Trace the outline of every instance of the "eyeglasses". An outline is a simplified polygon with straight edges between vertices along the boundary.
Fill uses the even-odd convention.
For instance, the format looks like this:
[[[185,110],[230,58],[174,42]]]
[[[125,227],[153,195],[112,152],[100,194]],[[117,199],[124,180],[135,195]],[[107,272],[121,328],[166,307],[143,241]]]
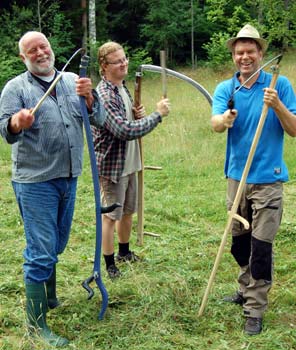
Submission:
[[[130,60],[126,57],[123,58],[113,62],[106,61],[107,64],[118,65],[127,63],[127,62]]]

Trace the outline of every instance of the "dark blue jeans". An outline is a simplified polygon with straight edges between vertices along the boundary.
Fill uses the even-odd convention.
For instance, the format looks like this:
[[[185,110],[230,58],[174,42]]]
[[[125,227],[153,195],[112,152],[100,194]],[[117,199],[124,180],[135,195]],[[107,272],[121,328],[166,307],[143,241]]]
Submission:
[[[48,181],[36,183],[20,183],[12,182],[13,187],[23,221],[26,240],[26,246],[24,252],[24,276],[25,282],[37,283],[46,282],[52,274],[53,268],[58,261],[58,255],[63,252],[68,242],[74,211],[77,183],[77,178],[59,178]]]

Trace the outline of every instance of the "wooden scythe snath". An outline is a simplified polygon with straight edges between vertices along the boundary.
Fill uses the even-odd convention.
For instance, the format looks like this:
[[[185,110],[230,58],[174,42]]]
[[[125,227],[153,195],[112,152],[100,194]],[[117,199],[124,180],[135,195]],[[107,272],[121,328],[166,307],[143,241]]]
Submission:
[[[145,71],[156,73],[160,73],[162,76],[162,93],[165,98],[167,93],[166,80],[167,75],[171,76],[186,82],[193,86],[196,89],[204,96],[210,105],[212,104],[212,97],[208,91],[204,87],[194,80],[187,76],[183,74],[167,68],[165,66],[165,61],[163,61],[163,54],[161,54],[161,61],[162,67],[148,64],[143,64],[138,67],[136,74],[135,88],[134,99],[135,106],[141,105],[141,82],[144,70]],[[142,170],[138,174],[138,216],[137,239],[137,244],[141,246],[143,243],[143,238],[144,234],[156,237],[159,237],[159,234],[151,232],[144,231],[144,170],[161,170],[163,167],[154,166],[150,166],[144,165],[143,149],[142,140],[138,138],[140,149],[142,166]]]
[[[223,251],[227,241],[228,234],[231,230],[232,225],[232,221],[235,219],[241,222],[247,230],[249,227],[249,223],[243,218],[237,214],[238,207],[240,202],[245,184],[253,159],[264,124],[267,116],[269,106],[265,103],[264,103],[260,118],[258,124],[245,166],[240,183],[238,187],[236,195],[231,209],[228,213],[228,218],[217,255],[215,261],[202,301],[198,314],[198,317],[202,315],[205,308],[210,291],[218,268],[219,263],[221,259]],[[269,87],[274,89],[279,73],[279,62],[282,56],[283,55],[279,55],[277,64],[271,67],[273,74],[271,82]]]
[[[149,166],[144,166],[144,156],[142,140],[140,137],[138,141],[140,151],[141,165],[141,169],[138,173],[138,198],[137,221],[138,219],[137,228],[137,245],[142,246],[143,244],[143,238],[144,234],[156,237],[160,236],[156,233],[150,232],[144,232],[144,169],[157,170],[161,170],[161,167]],[[141,87],[142,71],[137,71],[136,74],[134,100],[135,107],[138,107],[141,103]]]
[[[137,227],[137,244],[141,246],[143,245],[144,225],[144,165],[143,150],[142,139],[139,137],[138,142],[140,151],[141,165],[141,169],[138,173],[138,205],[137,218],[138,222]],[[134,98],[134,102],[136,108],[141,104],[141,86],[142,72],[137,70],[136,75],[135,85]]]
[[[141,163],[141,169],[138,173],[138,200],[137,221],[138,219],[137,228],[137,245],[142,246],[143,244],[143,238],[144,234],[149,235],[155,237],[159,237],[159,234],[151,232],[144,231],[144,169],[155,170],[161,170],[161,167],[153,166],[144,166],[144,156],[142,140],[140,137],[138,141],[140,151]],[[138,70],[136,73],[135,87],[134,96],[134,104],[137,108],[141,103],[141,90],[142,70]],[[160,58],[161,66],[163,69],[162,76],[163,98],[165,98],[167,93],[166,83],[165,60],[165,51],[160,51]]]

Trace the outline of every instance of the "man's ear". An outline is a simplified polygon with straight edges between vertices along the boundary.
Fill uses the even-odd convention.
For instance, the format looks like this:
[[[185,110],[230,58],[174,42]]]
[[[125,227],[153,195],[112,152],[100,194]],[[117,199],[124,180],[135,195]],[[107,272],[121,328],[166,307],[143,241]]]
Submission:
[[[19,54],[19,56],[24,63],[25,61],[25,56],[23,54]]]

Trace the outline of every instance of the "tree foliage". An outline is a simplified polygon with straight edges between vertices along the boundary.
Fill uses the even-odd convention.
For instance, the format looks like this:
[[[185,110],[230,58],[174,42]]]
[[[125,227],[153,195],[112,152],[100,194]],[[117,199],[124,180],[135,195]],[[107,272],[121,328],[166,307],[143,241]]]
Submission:
[[[74,47],[73,42],[71,37],[72,27],[69,19],[66,19],[64,13],[60,12],[58,2],[46,0],[36,0],[35,4],[31,1],[29,6],[20,7],[14,3],[10,10],[2,10],[0,18],[2,25],[0,28],[0,44],[2,55],[2,59],[0,63],[1,74],[0,79],[0,89],[6,81],[17,75],[24,70],[24,66],[18,56],[18,42],[21,36],[26,32],[32,30],[40,30],[47,35],[55,53],[57,65],[58,66],[66,62],[69,53]]]
[[[264,17],[264,21],[265,27],[268,31],[269,40],[277,47],[281,47],[286,48],[292,45],[295,47],[296,43],[296,2],[292,0],[278,1],[265,0],[261,0],[264,5],[264,8],[269,8]]]
[[[199,61],[205,61],[215,66],[223,64],[229,60],[230,56],[225,47],[225,41],[236,33],[246,23],[254,24],[263,36],[268,39],[271,49],[282,49],[296,46],[296,2],[292,0],[197,0],[193,1],[183,0],[91,0],[95,4],[96,28],[96,45],[88,42],[89,48],[93,50],[101,43],[107,40],[114,40],[128,47],[131,57],[135,50],[135,57],[140,52],[155,63],[159,63],[159,52],[162,48],[167,50],[168,66],[191,63],[192,31],[193,26],[195,55]],[[73,54],[73,49],[83,46],[84,29],[82,25],[83,9],[81,0],[19,0],[14,2],[2,0],[0,12],[1,27],[0,32],[0,46],[2,54],[0,88],[6,80],[14,76],[24,69],[23,65],[17,58],[18,52],[17,43],[21,35],[28,30],[41,30],[49,37],[56,54],[57,64],[60,65]],[[193,5],[193,18],[191,18],[192,10],[191,5]],[[85,0],[87,4],[88,9],[89,0]]]
[[[142,25],[141,32],[141,37],[146,43],[146,47],[149,52],[159,53],[160,50],[166,50],[169,58],[171,61],[174,57],[178,57],[177,53],[181,53],[189,42],[190,44],[191,26],[191,21],[190,2],[183,0],[178,0],[173,2],[169,0],[150,0],[149,9],[145,19],[145,24]]]
[[[210,42],[204,45],[213,64],[221,64],[226,54],[225,41],[230,37],[235,36],[243,24],[249,23],[254,25],[258,29],[262,36],[268,40],[271,48],[283,49],[296,46],[296,6],[295,1],[289,0],[238,0],[234,2],[226,0],[207,0],[208,11],[207,12],[208,20],[218,25],[220,29],[220,33],[213,33]]]
[[[13,4],[11,11],[3,11],[1,15],[0,38],[1,55],[0,66],[1,75],[0,76],[0,90],[4,83],[9,79],[15,76],[24,70],[23,64],[18,56],[18,39],[20,38],[24,31],[23,23],[31,23],[32,15],[31,9],[25,8],[20,8]]]
[[[146,43],[141,39],[140,33],[141,27],[145,22],[145,17],[150,6],[150,0],[144,0],[140,1],[136,0],[109,0],[106,9],[108,36],[111,40],[116,40],[122,44],[126,44],[133,48],[146,47]]]

